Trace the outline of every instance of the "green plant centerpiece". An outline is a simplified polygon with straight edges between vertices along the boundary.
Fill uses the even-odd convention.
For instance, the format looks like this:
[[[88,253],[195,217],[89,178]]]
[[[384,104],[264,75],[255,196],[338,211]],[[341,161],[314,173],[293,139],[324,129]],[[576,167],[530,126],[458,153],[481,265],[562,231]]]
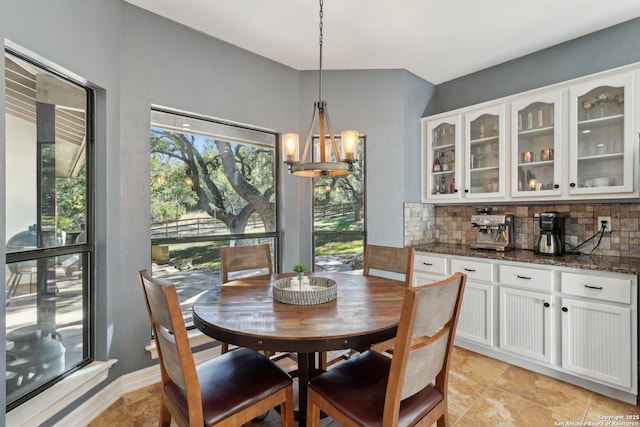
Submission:
[[[302,264],[297,264],[293,266],[293,271],[297,273],[298,280],[300,280],[301,281],[304,275],[305,269],[306,271],[306,266]]]

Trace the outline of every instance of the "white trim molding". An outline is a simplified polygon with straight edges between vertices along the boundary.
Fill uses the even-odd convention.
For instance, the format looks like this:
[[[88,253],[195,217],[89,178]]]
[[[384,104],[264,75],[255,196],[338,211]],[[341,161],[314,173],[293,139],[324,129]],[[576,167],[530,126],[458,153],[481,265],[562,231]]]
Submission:
[[[53,427],[82,427],[87,425],[125,394],[147,387],[156,383],[160,382],[160,370],[157,364],[128,374],[123,375],[116,379],[83,403],[57,423]],[[219,355],[220,347],[215,347],[192,354],[196,365],[213,358]]]
[[[63,408],[72,403],[101,382],[107,379],[109,369],[117,362],[116,358],[106,361],[97,361],[90,364],[65,378],[45,391],[6,414],[6,424],[13,427],[41,425]],[[72,426],[64,423],[59,425]]]

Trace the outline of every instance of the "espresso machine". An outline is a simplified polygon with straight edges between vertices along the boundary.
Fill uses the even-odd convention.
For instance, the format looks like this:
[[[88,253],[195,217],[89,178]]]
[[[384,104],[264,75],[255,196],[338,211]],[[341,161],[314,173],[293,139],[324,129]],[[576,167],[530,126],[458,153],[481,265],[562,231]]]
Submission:
[[[477,230],[475,243],[471,243],[470,247],[474,249],[488,249],[502,252],[510,250],[514,248],[513,232],[514,220],[514,216],[510,214],[491,214],[489,210],[485,210],[481,213],[471,216],[471,223]]]
[[[545,212],[538,214],[534,214],[534,218],[537,217],[539,225],[539,235],[538,240],[534,248],[534,253],[542,255],[560,256],[564,253],[565,239],[565,231],[564,218],[557,212]]]

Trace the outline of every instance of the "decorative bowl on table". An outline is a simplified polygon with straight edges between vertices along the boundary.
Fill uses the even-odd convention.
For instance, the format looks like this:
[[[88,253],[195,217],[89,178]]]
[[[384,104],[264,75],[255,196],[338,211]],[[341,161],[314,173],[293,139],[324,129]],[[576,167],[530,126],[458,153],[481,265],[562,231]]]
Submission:
[[[337,297],[337,285],[335,281],[328,278],[311,276],[304,278],[309,280],[309,287],[292,287],[292,279],[296,280],[296,277],[285,278],[276,280],[273,285],[272,290],[274,299],[279,302],[294,305],[311,305],[329,302]]]

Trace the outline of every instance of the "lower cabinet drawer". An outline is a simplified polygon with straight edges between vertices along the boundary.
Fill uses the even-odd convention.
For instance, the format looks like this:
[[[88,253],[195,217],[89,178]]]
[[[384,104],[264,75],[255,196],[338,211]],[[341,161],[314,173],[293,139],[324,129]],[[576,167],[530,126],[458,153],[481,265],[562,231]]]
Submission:
[[[549,270],[515,266],[509,266],[501,265],[499,272],[500,276],[499,279],[500,283],[505,284],[518,286],[530,289],[545,291],[553,291],[553,272]]]
[[[493,264],[489,262],[483,262],[459,259],[451,259],[451,273],[461,272],[467,274],[468,279],[485,281],[489,282],[493,281]]]
[[[446,263],[447,259],[442,257],[438,257],[429,255],[416,253],[414,259],[414,271],[420,271],[438,274],[443,276],[447,273],[446,268]]]
[[[630,279],[601,276],[594,274],[582,274],[562,272],[560,277],[561,283],[561,292],[567,294],[626,304],[631,304],[631,290],[632,284]]]

